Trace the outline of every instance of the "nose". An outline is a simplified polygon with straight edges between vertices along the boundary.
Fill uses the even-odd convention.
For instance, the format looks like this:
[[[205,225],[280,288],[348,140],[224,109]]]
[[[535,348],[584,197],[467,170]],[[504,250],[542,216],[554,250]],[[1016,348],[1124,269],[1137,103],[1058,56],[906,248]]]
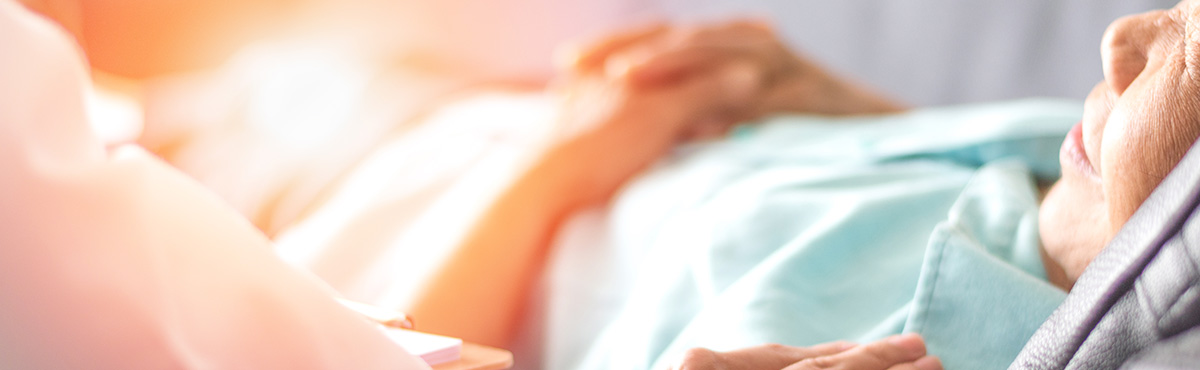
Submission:
[[[1158,22],[1162,21],[1166,14],[1164,10],[1129,16],[1119,19],[1110,25],[1104,36],[1101,49],[1105,78],[1110,88],[1118,95],[1122,94],[1137,78],[1147,66],[1149,50],[1156,38],[1159,27]]]

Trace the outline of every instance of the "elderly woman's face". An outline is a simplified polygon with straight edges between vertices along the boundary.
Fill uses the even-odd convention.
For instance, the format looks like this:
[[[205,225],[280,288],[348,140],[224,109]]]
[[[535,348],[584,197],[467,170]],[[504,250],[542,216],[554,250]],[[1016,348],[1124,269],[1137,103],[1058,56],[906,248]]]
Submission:
[[[1200,0],[1186,0],[1173,9],[1127,17],[1113,23],[1105,36],[1102,48],[1105,78],[1089,95],[1083,120],[1069,135],[1061,151],[1062,178],[1047,195],[1041,210],[1041,234],[1048,258],[1059,266],[1047,266],[1051,279],[1063,286],[1070,286],[1182,157],[1200,134]]]

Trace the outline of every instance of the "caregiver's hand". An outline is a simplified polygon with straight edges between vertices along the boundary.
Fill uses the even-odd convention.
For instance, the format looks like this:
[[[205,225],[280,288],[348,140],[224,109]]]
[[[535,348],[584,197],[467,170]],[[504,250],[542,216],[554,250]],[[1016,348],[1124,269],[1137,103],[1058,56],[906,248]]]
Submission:
[[[551,148],[543,157],[554,164],[548,167],[566,191],[579,203],[591,203],[604,200],[624,182],[660,158],[679,142],[696,135],[694,128],[732,108],[717,92],[730,84],[720,76],[687,79],[669,85],[640,87],[624,76],[612,77],[589,73],[582,73],[566,77],[555,84],[556,94],[560,98],[556,129]]]
[[[915,335],[902,335],[865,345],[858,345],[842,342],[838,342],[809,347],[794,347],[778,345],[768,345],[728,352],[715,352],[704,349],[692,349],[674,370],[811,370],[823,369],[846,370],[941,370],[942,366],[937,358],[926,355],[926,350],[922,339]]]
[[[840,115],[889,113],[903,110],[902,106],[856,84],[835,76],[816,64],[791,52],[767,23],[752,21],[735,21],[722,24],[699,26],[658,25],[625,31],[582,46],[565,49],[560,56],[559,65],[569,74],[598,74],[614,78],[624,77],[639,86],[660,86],[705,76],[719,76],[727,85],[709,93],[721,96],[721,101],[731,108],[712,119],[735,123],[756,118],[766,114],[789,112]]]

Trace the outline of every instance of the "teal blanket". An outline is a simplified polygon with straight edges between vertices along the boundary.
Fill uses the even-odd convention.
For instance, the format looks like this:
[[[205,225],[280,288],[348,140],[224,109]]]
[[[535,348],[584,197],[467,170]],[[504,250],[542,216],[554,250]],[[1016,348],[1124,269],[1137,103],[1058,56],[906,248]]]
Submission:
[[[802,346],[837,340],[870,341],[906,331],[924,334],[930,351],[952,369],[1005,369],[1031,335],[1066,295],[1046,282],[1040,257],[1037,218],[1038,182],[1047,183],[1058,177],[1058,151],[1067,131],[1082,115],[1082,106],[1074,102],[1031,100],[1011,103],[921,110],[895,116],[858,118],[780,117],[738,131],[730,140],[693,148],[631,185],[619,199],[612,216],[617,242],[647,247],[628,301],[594,344],[578,369],[665,369],[691,346],[725,350],[770,343]]]

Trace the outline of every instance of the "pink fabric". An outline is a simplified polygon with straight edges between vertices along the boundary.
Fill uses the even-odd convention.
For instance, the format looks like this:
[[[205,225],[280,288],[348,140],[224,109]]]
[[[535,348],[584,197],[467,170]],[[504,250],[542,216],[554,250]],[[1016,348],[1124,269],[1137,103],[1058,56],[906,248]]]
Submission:
[[[150,368],[279,369],[337,368],[342,369],[429,369],[388,340],[377,327],[337,304],[330,289],[311,276],[282,262],[272,252],[270,242],[235,212],[191,180],[134,146],[108,152],[90,130],[83,107],[89,79],[77,50],[61,31],[10,0],[0,0],[0,369]]]

